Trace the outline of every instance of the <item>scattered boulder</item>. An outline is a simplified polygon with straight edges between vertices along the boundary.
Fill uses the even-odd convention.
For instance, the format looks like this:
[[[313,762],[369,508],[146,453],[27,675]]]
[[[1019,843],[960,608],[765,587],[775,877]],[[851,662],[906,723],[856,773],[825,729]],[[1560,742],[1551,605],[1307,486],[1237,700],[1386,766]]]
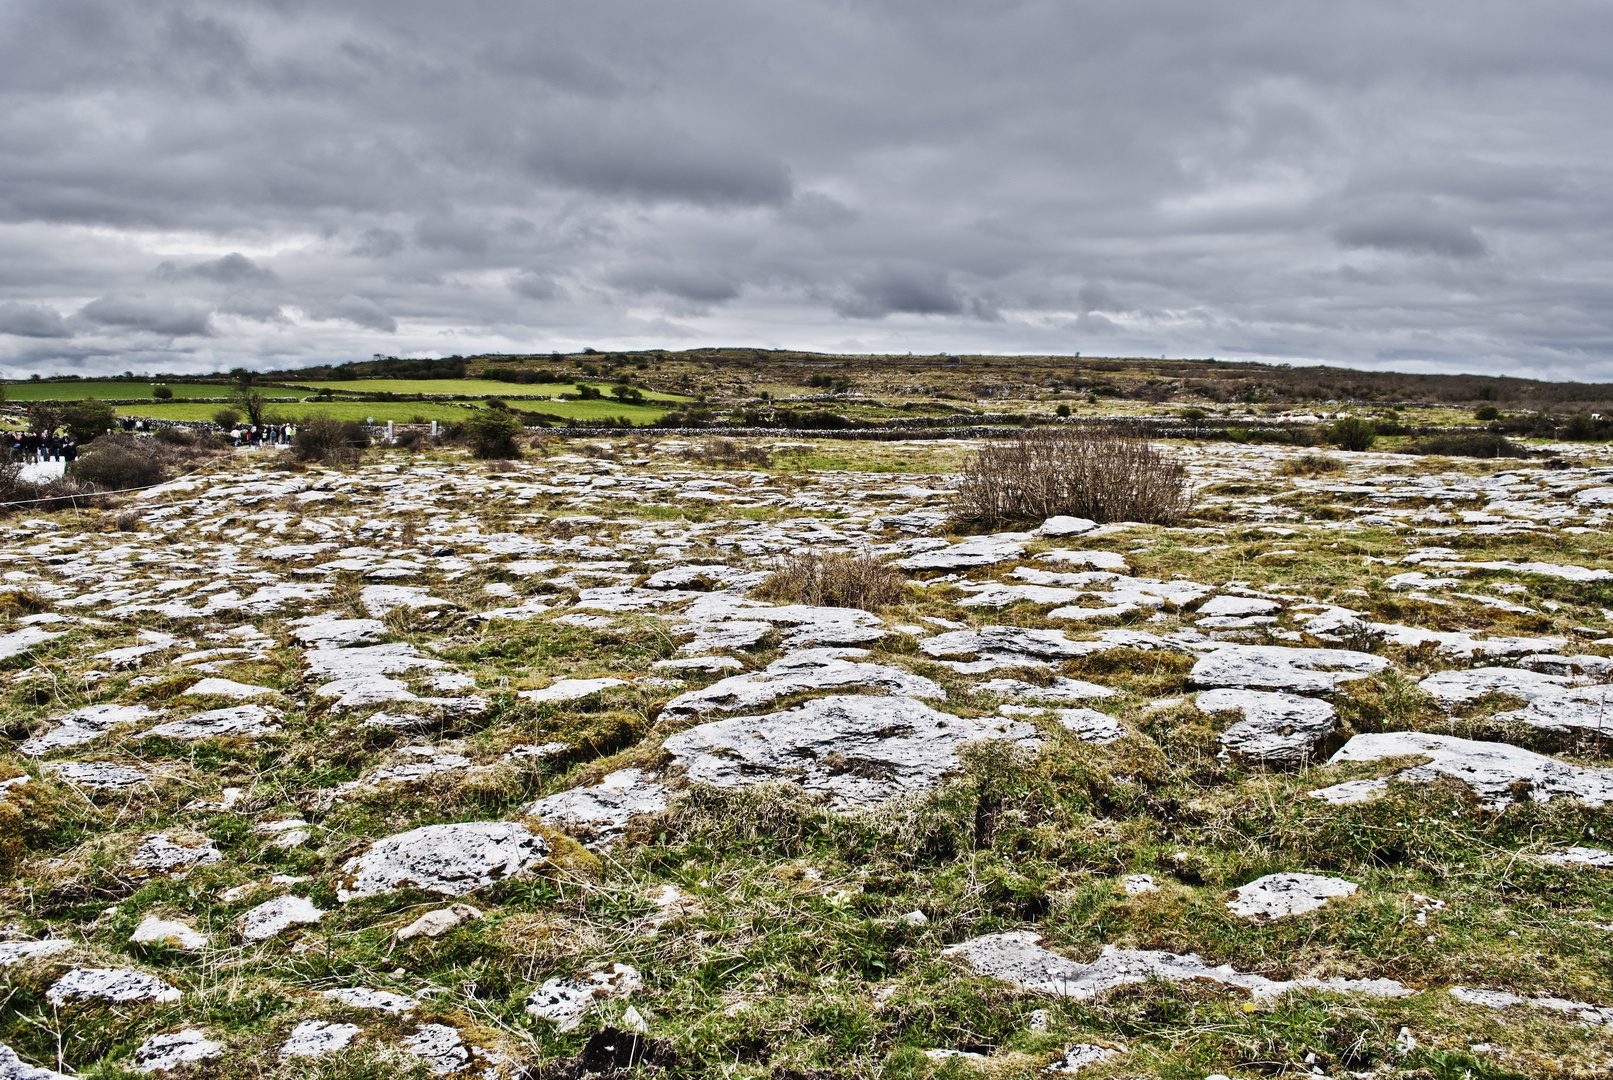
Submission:
[[[1447,776],[1468,784],[1488,807],[1498,810],[1513,800],[1515,793],[1541,803],[1557,797],[1578,797],[1591,806],[1603,806],[1613,800],[1613,772],[1573,766],[1511,745],[1419,732],[1356,734],[1328,763],[1372,761],[1401,756],[1424,756],[1430,762],[1397,773],[1396,779],[1415,782]]]
[[[482,919],[482,911],[468,904],[457,903],[424,914],[408,926],[398,931],[396,936],[400,942],[423,936],[435,938],[467,922]]]
[[[236,922],[243,941],[250,943],[265,941],[294,926],[317,923],[325,912],[303,897],[288,894],[265,902],[244,913]]]
[[[186,1028],[178,1031],[156,1034],[145,1040],[134,1052],[135,1071],[142,1073],[171,1070],[219,1056],[225,1050],[222,1043],[207,1039],[201,1028]]]
[[[1198,694],[1196,706],[1202,713],[1238,712],[1245,718],[1227,728],[1219,738],[1222,756],[1252,763],[1297,766],[1315,758],[1325,739],[1336,728],[1336,712],[1327,702],[1285,693],[1222,688]]]
[[[280,1049],[279,1054],[282,1059],[303,1057],[308,1058],[322,1057],[345,1048],[363,1031],[360,1027],[351,1024],[316,1021],[304,1021],[296,1026]]]
[[[1168,981],[1204,980],[1247,989],[1257,998],[1271,997],[1296,989],[1317,989],[1389,997],[1405,997],[1416,992],[1394,980],[1308,979],[1278,981],[1234,970],[1230,965],[1206,966],[1196,953],[1176,954],[1161,951],[1120,949],[1108,944],[1090,965],[1072,961],[1037,945],[1041,936],[1028,930],[977,937],[944,951],[965,960],[975,972],[1025,989],[1078,1000],[1090,1000],[1123,985],[1141,983],[1156,978]]]
[[[522,815],[536,818],[578,837],[590,848],[598,849],[609,846],[623,835],[629,821],[636,816],[658,814],[666,809],[668,793],[664,786],[649,779],[640,769],[624,769],[608,774],[597,784],[562,792],[536,800],[521,808]]]
[[[1034,727],[1019,721],[965,718],[937,711],[912,699],[840,696],[813,700],[800,707],[768,715],[739,717],[704,724],[668,738],[662,747],[683,766],[690,781],[731,787],[781,779],[827,795],[837,807],[872,806],[899,795],[923,792],[959,768],[955,752],[965,743],[979,739],[1001,739],[1029,744],[1038,740]]]
[[[99,1000],[119,1003],[145,1001],[164,1003],[177,1002],[183,997],[181,991],[157,977],[129,969],[80,967],[70,970],[46,991],[46,999],[53,1005],[61,1006],[75,1000]]]
[[[1231,912],[1245,918],[1267,920],[1305,913],[1325,906],[1332,898],[1352,896],[1359,889],[1357,884],[1340,879],[1305,873],[1279,873],[1264,876],[1235,890],[1236,898],[1225,905]]]
[[[546,842],[523,825],[511,822],[469,822],[419,827],[381,840],[343,866],[336,893],[342,902],[407,888],[458,896],[519,875],[541,863],[550,852]]]
[[[1344,681],[1362,678],[1385,670],[1390,664],[1386,658],[1367,653],[1341,649],[1311,649],[1280,646],[1230,644],[1222,646],[1198,661],[1190,672],[1190,679],[1196,686],[1320,693],[1331,691]]]

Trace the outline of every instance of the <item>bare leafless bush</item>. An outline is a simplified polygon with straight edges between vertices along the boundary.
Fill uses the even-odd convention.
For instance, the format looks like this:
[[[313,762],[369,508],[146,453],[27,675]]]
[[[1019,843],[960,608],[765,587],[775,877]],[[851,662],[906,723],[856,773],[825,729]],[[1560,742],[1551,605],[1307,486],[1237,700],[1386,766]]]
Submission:
[[[709,464],[732,465],[740,464],[767,467],[772,465],[772,455],[765,449],[759,446],[738,444],[732,439],[713,437],[707,439],[701,447],[688,449],[683,456]]]
[[[137,532],[144,513],[139,510],[129,510],[117,514],[113,521],[116,530],[122,532]]]
[[[1174,522],[1192,507],[1192,494],[1184,465],[1160,453],[1145,436],[1135,432],[1110,428],[1040,428],[1018,434],[1014,439],[987,444],[967,468],[953,504],[953,513],[962,520],[984,524],[1037,521],[1062,514],[1100,521]]]
[[[1341,460],[1327,455],[1306,454],[1286,460],[1279,468],[1279,474],[1291,476],[1310,476],[1343,471],[1346,466]]]
[[[363,449],[370,445],[371,440],[364,426],[355,421],[342,421],[326,416],[310,416],[299,423],[292,444],[291,452],[299,461],[321,461],[338,464],[351,464],[360,459]]]
[[[816,606],[853,607],[876,612],[897,602],[902,595],[905,579],[894,566],[869,553],[854,555],[842,552],[801,551],[775,561],[772,574],[754,594],[763,599]]]

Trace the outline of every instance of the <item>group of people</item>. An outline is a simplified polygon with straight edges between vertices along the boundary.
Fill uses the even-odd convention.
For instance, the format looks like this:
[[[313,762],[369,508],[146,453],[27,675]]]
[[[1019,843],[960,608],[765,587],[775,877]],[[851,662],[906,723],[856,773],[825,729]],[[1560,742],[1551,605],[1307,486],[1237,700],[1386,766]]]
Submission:
[[[0,446],[4,447],[8,460],[29,463],[52,461],[74,462],[78,455],[78,446],[72,438],[52,432],[40,433],[14,430],[0,433]]]
[[[253,448],[264,445],[290,445],[296,433],[295,425],[290,423],[253,425],[238,426],[230,433],[235,447],[245,446],[249,448]]]

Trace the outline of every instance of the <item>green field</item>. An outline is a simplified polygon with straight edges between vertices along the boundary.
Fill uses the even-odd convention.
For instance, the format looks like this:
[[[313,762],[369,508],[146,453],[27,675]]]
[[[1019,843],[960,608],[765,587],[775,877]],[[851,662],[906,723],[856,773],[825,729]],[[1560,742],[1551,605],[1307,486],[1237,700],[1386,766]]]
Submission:
[[[157,383],[101,380],[79,382],[12,382],[4,384],[6,398],[14,403],[47,400],[76,401],[86,398],[105,399],[128,399],[150,397],[152,387]],[[226,385],[182,383],[167,384],[176,398],[220,398],[229,396],[230,388]],[[302,395],[295,391],[265,388],[265,396],[295,400]]]
[[[535,383],[527,384],[500,382],[480,379],[364,379],[344,381],[319,381],[296,384],[352,394],[379,393],[486,396],[552,396],[575,392],[576,383]],[[672,401],[688,401],[686,397],[644,390],[646,399]],[[587,384],[607,394],[614,382],[589,380]]]
[[[409,422],[417,417],[427,420],[451,421],[468,419],[476,410],[444,403],[424,402],[338,402],[294,401],[273,405],[270,415],[297,421],[312,415],[325,415],[342,420],[362,420],[372,417],[377,421]],[[537,407],[530,410],[572,419],[598,421],[626,415],[636,426],[652,423],[668,411],[663,407],[626,405],[613,401],[553,401],[526,403]],[[171,403],[117,407],[117,415],[188,421],[209,420],[223,405],[202,403]]]

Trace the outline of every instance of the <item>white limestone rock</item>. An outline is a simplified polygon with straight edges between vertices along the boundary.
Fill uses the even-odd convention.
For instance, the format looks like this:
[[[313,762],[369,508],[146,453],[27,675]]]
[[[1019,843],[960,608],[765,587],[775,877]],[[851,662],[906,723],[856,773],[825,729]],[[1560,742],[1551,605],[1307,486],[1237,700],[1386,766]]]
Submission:
[[[730,787],[781,779],[826,795],[838,807],[873,806],[899,795],[922,793],[959,768],[955,751],[966,742],[988,738],[1031,744],[1037,741],[1036,729],[1022,722],[989,718],[969,719],[937,711],[912,699],[848,696],[815,699],[799,707],[770,715],[738,717],[704,724],[668,738],[662,747],[684,767],[690,781]]]
[[[1332,898],[1352,896],[1360,887],[1354,883],[1335,878],[1305,873],[1277,873],[1262,877],[1235,890],[1236,898],[1225,904],[1229,911],[1241,917],[1260,920],[1269,920],[1305,913],[1325,906]]]
[[[457,897],[519,875],[541,863],[548,856],[548,843],[521,824],[512,822],[467,822],[426,826],[384,838],[343,866],[336,893],[342,902],[410,887]]]
[[[1119,1050],[1094,1044],[1082,1044],[1074,1046],[1066,1050],[1064,1059],[1046,1067],[1042,1071],[1050,1074],[1073,1073],[1093,1065],[1100,1064],[1120,1054]]]
[[[1245,988],[1257,998],[1265,998],[1304,988],[1402,998],[1416,992],[1394,980],[1304,979],[1277,982],[1258,975],[1238,972],[1229,965],[1206,966],[1197,954],[1174,954],[1162,951],[1121,949],[1105,944],[1098,959],[1087,965],[1073,961],[1038,946],[1040,935],[1030,931],[1019,931],[974,938],[944,951],[965,960],[978,974],[995,978],[1025,989],[1080,1000],[1090,1000],[1123,985],[1145,982],[1155,977],[1167,981],[1205,980]]]
[[[243,941],[250,943],[265,941],[294,926],[317,923],[325,912],[306,898],[288,894],[262,903],[241,915],[236,922]]]
[[[573,701],[590,696],[611,687],[630,685],[626,680],[611,678],[596,678],[594,679],[563,679],[555,681],[545,688],[520,691],[518,695],[522,699],[538,703],[549,703]]]
[[[1159,887],[1154,878],[1147,874],[1134,874],[1121,877],[1121,886],[1127,896],[1136,896],[1158,891]]]
[[[183,872],[197,866],[215,864],[224,860],[223,853],[204,840],[194,844],[177,844],[161,833],[145,836],[131,859],[132,866],[150,873],[164,873],[177,876],[176,871]]]
[[[943,570],[960,570],[993,565],[1023,557],[1025,552],[1025,542],[1033,538],[1031,533],[1003,533],[995,535],[972,537],[948,547],[918,553],[896,563],[902,569],[912,571]]]
[[[1613,743],[1613,704],[1607,683],[1587,686],[1566,688],[1550,694],[1543,693],[1533,698],[1525,708],[1497,714],[1495,719],[1521,721],[1543,733],[1555,749],[1567,752],[1605,752]]]
[[[42,756],[60,749],[85,743],[99,738],[116,725],[145,719],[162,714],[143,705],[104,704],[88,706],[55,718],[58,727],[26,741],[18,748],[21,753],[31,756]]]
[[[669,715],[696,715],[719,710],[734,710],[759,707],[789,694],[806,691],[852,687],[883,690],[895,694],[944,700],[946,691],[931,680],[894,667],[842,660],[848,649],[798,649],[773,662],[763,671],[726,678],[701,689],[690,691],[669,701],[662,711]],[[854,656],[865,656],[864,650],[848,650]]]
[[[400,642],[351,648],[324,648],[311,650],[304,655],[304,665],[311,676],[327,678],[352,678],[435,670],[450,667],[445,661],[423,655],[414,645]]]
[[[386,633],[385,625],[377,619],[343,619],[326,616],[310,616],[289,622],[293,628],[293,637],[301,644],[318,648],[328,648],[368,644],[377,640]]]
[[[344,1049],[363,1031],[357,1025],[309,1020],[296,1025],[279,1051],[280,1058],[315,1058],[325,1056]]]
[[[42,630],[37,626],[26,626],[21,629],[0,636],[0,659],[7,659],[22,654],[50,641],[63,636],[67,631],[49,632]]]
[[[393,585],[374,585],[364,587],[360,593],[360,603],[371,616],[378,619],[391,611],[401,607],[415,609],[451,607],[450,602],[429,595],[426,590],[413,587]]]
[[[82,762],[64,761],[45,764],[44,768],[58,775],[74,786],[91,790],[114,790],[132,787],[152,779],[151,775],[136,767],[104,762]]]
[[[1062,563],[1074,566],[1085,566],[1104,571],[1112,571],[1121,574],[1129,574],[1129,567],[1124,556],[1115,552],[1092,550],[1062,549],[1054,549],[1036,556],[1037,561]]]
[[[1520,1005],[1526,1005],[1568,1014],[1585,1023],[1596,1024],[1613,1024],[1613,1009],[1543,995],[1532,998],[1527,998],[1504,991],[1488,990],[1454,985],[1450,990],[1451,996],[1462,1002],[1497,1009]]]
[[[1398,756],[1423,756],[1431,761],[1399,772],[1395,778],[1416,783],[1445,775],[1468,784],[1491,809],[1500,809],[1510,802],[1515,785],[1524,785],[1529,798],[1539,803],[1558,797],[1578,797],[1593,807],[1613,802],[1613,772],[1575,766],[1507,744],[1478,741],[1428,733],[1396,732],[1354,735],[1328,762],[1371,762]]]
[[[1050,685],[1042,686],[1016,679],[996,679],[983,682],[974,688],[976,693],[989,693],[1011,701],[1039,701],[1046,702],[1073,701],[1108,698],[1114,695],[1115,691],[1094,683],[1060,676],[1054,678]]]
[[[1307,792],[1308,797],[1319,799],[1332,805],[1351,805],[1369,802],[1377,798],[1387,790],[1388,782],[1383,779],[1369,779],[1349,781]]]
[[[569,1031],[578,1027],[583,1017],[595,1001],[613,997],[628,997],[643,986],[639,971],[628,965],[614,962],[608,968],[587,973],[579,977],[550,979],[528,995],[525,1008],[529,1014],[553,1022],[559,1032]]]
[[[446,907],[428,912],[397,932],[396,937],[400,942],[423,936],[435,938],[468,922],[477,920],[483,917],[480,910],[469,904],[456,903]]]
[[[1200,692],[1195,707],[1207,714],[1230,711],[1240,713],[1244,719],[1229,726],[1220,736],[1221,756],[1257,763],[1280,765],[1300,765],[1315,758],[1325,738],[1336,728],[1336,712],[1329,703],[1292,694],[1224,688]]]
[[[157,977],[128,969],[80,967],[70,970],[46,991],[46,999],[53,1005],[61,1006],[75,1000],[100,1000],[120,1003],[125,1002],[150,1001],[162,1003],[178,1002],[182,996],[181,991]]]
[[[1060,724],[1083,742],[1102,745],[1115,741],[1125,735],[1125,730],[1118,721],[1106,714],[1090,708],[1059,709],[1055,713]]]
[[[245,699],[278,693],[271,688],[240,683],[229,679],[213,677],[200,680],[185,691],[184,696],[194,697],[217,696],[238,699]]]
[[[1351,650],[1291,648],[1279,645],[1224,645],[1199,660],[1190,673],[1190,680],[1198,686],[1291,691],[1301,693],[1324,693],[1332,690],[1342,682],[1365,677],[1386,670],[1390,665],[1386,658]]]
[[[1422,680],[1418,685],[1446,705],[1454,705],[1478,699],[1490,693],[1500,693],[1519,698],[1527,702],[1540,697],[1558,693],[1569,686],[1573,680],[1566,677],[1517,668],[1483,667],[1470,669],[1438,672]]]
[[[70,950],[77,943],[64,939],[47,939],[38,941],[20,941],[0,942],[0,967],[8,967],[20,961],[38,957],[58,954]]]
[[[1098,523],[1089,519],[1064,515],[1049,517],[1034,531],[1035,535],[1045,537],[1059,537],[1079,535],[1091,532],[1098,528]]]
[[[425,1062],[431,1075],[447,1075],[461,1070],[469,1065],[471,1056],[458,1031],[452,1027],[440,1024],[425,1024],[418,1027],[414,1034],[400,1041],[399,1047],[407,1053]]]
[[[362,987],[332,989],[322,992],[322,997],[356,1009],[383,1012],[403,1017],[419,1007],[419,1000],[405,995]]]
[[[629,821],[636,816],[659,814],[667,808],[668,792],[664,786],[651,780],[640,769],[624,769],[608,774],[597,784],[562,792],[539,799],[522,807],[520,813],[558,827],[582,839],[588,847],[596,849],[608,847],[623,835]]]
[[[73,1080],[65,1074],[50,1069],[28,1065],[20,1059],[10,1047],[0,1043],[0,1080]]]
[[[737,658],[722,656],[705,656],[655,661],[651,666],[652,670],[717,672],[722,671],[742,671],[744,666]]]
[[[145,1040],[134,1052],[135,1071],[142,1073],[165,1071],[217,1057],[223,1053],[224,1043],[208,1040],[201,1028],[186,1028],[178,1031],[156,1034]]]
[[[143,733],[142,737],[162,737],[191,740],[218,737],[249,737],[274,733],[280,730],[278,711],[258,705],[244,705],[203,712],[190,717],[161,724]]]
[[[1211,598],[1198,609],[1197,614],[1201,616],[1237,616],[1268,615],[1282,610],[1282,605],[1275,601],[1264,599],[1231,595],[1221,595]]]
[[[158,944],[187,951],[191,951],[206,947],[209,938],[186,923],[175,920],[167,920],[148,914],[136,928],[129,940],[138,944]]]
[[[1575,846],[1562,851],[1541,856],[1542,861],[1561,866],[1582,866],[1598,869],[1613,870],[1613,851]]]

